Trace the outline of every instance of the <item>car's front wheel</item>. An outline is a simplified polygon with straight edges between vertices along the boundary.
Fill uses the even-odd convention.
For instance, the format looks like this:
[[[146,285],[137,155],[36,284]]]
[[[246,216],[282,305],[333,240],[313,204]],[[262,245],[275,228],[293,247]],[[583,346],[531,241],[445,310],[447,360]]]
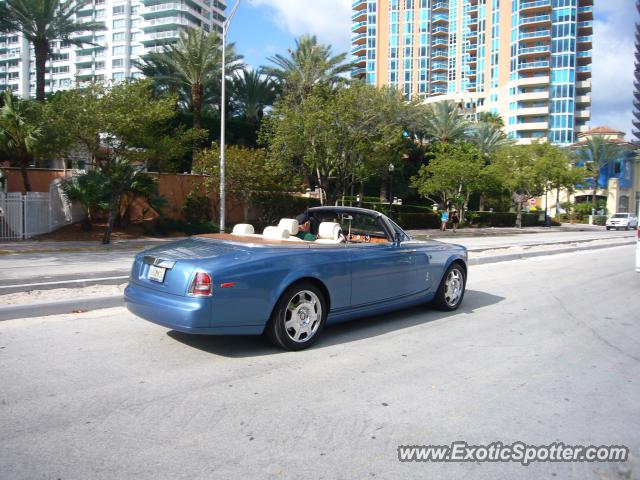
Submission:
[[[316,340],[323,329],[327,314],[326,301],[322,292],[314,284],[307,282],[300,282],[289,287],[280,298],[273,312],[267,327],[266,333],[270,340],[277,346],[287,350],[302,350],[312,345]]]
[[[448,311],[452,311],[457,309],[461,303],[465,293],[466,281],[465,271],[461,265],[454,263],[448,269],[444,275],[433,302],[435,307],[441,310]]]

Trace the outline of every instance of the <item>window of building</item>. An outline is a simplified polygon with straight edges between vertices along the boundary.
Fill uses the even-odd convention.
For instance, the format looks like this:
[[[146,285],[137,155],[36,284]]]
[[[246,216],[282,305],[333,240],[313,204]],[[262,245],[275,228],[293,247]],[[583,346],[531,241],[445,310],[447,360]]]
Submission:
[[[113,7],[113,15],[121,15],[125,13],[125,5],[119,5]]]
[[[125,26],[125,19],[115,19],[117,20],[113,20],[113,28],[124,28]]]
[[[125,41],[126,34],[124,33],[126,32],[119,32],[113,34],[112,38],[114,42],[118,42]]]
[[[117,59],[113,59],[112,62],[112,67],[116,68],[119,67],[123,67],[124,65],[124,60],[123,58],[119,58]]]
[[[125,79],[125,73],[123,72],[115,72],[114,74],[113,72],[112,79],[115,81],[121,81]]]
[[[614,163],[614,175],[618,175],[621,173],[622,169],[622,167],[621,162],[617,161],[615,162]]]
[[[124,55],[125,53],[125,46],[115,46],[113,47],[112,48],[112,54],[115,55]]]

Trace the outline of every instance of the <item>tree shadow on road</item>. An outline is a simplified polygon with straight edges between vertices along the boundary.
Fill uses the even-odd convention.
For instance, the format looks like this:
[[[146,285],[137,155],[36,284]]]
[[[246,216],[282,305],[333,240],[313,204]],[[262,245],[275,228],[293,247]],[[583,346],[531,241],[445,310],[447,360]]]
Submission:
[[[478,309],[498,303],[505,298],[477,290],[467,290],[462,306],[455,312],[443,312],[434,309],[428,304],[401,310],[391,313],[373,316],[369,316],[346,322],[327,326],[316,344],[311,349],[317,349],[352,342],[440,320],[454,320],[467,314],[472,314]],[[287,353],[270,345],[264,338],[256,336],[210,336],[185,334],[177,331],[169,331],[166,335],[188,346],[213,354],[229,357],[242,358]],[[296,353],[304,356],[304,351]]]

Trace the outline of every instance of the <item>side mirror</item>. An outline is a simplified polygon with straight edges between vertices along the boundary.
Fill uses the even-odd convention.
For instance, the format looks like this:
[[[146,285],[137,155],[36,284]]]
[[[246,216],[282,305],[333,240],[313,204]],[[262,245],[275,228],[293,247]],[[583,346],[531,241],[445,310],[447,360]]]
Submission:
[[[400,246],[402,239],[402,235],[401,233],[396,231],[394,235],[394,244],[398,246]]]

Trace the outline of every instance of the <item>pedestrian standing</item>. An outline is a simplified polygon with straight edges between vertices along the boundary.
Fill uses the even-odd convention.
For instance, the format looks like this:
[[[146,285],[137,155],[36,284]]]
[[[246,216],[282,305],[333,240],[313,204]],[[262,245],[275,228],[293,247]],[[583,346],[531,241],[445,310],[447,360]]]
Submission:
[[[448,219],[448,215],[446,210],[443,210],[441,216],[441,231],[446,231],[447,223]]]
[[[458,213],[455,209],[452,211],[451,218],[450,222],[451,221],[454,233],[456,232],[458,224],[459,224],[459,217]]]

